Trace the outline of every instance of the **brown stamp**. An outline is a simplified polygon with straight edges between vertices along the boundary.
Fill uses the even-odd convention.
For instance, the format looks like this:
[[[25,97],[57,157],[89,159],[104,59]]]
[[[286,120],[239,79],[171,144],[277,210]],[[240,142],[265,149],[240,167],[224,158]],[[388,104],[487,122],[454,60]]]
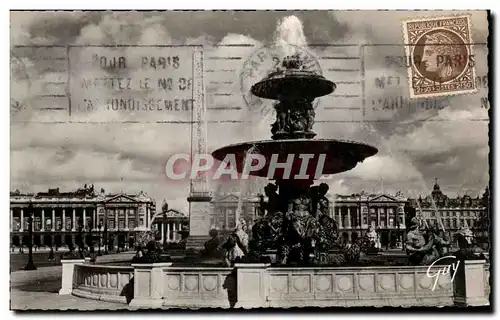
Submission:
[[[477,88],[475,81],[475,60],[472,42],[470,16],[457,16],[439,17],[408,20],[403,22],[403,28],[406,54],[411,62],[408,71],[410,90],[410,98],[420,98],[452,95],[476,92]]]

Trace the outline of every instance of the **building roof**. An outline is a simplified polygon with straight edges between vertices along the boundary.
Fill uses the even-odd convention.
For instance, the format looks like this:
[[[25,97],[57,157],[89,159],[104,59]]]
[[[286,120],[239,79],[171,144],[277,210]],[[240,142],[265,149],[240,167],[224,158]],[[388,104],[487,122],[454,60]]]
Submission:
[[[359,193],[348,195],[343,195],[337,194],[326,196],[331,200],[338,202],[347,201],[378,201],[399,202],[406,202],[408,198],[404,197],[399,191],[396,195],[392,195],[387,193],[370,193],[370,194],[362,192],[363,193]]]
[[[154,202],[153,199],[148,196],[142,191],[137,194],[128,194],[120,193],[114,194],[108,193],[107,195],[102,187],[100,193],[96,193],[93,185],[88,186],[84,185],[85,186],[74,191],[65,192],[61,192],[59,188],[49,188],[47,192],[29,193],[23,193],[17,189],[10,193],[11,202],[22,201],[20,202],[29,201],[37,202],[40,201],[56,202],[73,201],[97,202],[106,201],[118,197],[123,196],[138,202]]]
[[[420,197],[418,200],[420,203],[421,208],[434,208],[434,206],[441,209],[454,208],[480,208],[484,207],[482,199],[478,195],[475,199],[469,195],[459,196],[451,198],[442,192],[439,184],[437,178],[436,180],[433,189],[430,195],[429,195],[424,198]],[[418,206],[416,199],[412,199],[411,202]]]

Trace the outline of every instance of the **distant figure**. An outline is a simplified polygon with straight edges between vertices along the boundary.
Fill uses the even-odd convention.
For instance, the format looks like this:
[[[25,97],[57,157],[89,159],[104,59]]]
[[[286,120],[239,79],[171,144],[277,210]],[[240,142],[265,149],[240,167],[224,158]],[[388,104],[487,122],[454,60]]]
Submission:
[[[53,262],[55,261],[55,257],[53,247],[50,247],[50,250],[48,258],[48,262]]]
[[[181,230],[183,231],[178,231],[179,235],[180,233],[181,238],[178,243],[180,247],[184,247],[185,248],[187,241],[187,240],[189,236],[189,231],[185,230]]]
[[[218,248],[220,244],[220,242],[218,236],[218,231],[215,229],[211,229],[209,233],[211,239],[205,242],[204,245],[204,250],[202,251],[202,255],[206,257],[213,257],[217,255]]]
[[[140,258],[142,258],[144,254],[143,253],[142,249],[139,249],[136,253],[135,257]]]
[[[146,262],[143,260],[147,259],[145,257],[144,249],[142,247],[138,247],[136,253],[132,259],[131,263],[137,263]]]

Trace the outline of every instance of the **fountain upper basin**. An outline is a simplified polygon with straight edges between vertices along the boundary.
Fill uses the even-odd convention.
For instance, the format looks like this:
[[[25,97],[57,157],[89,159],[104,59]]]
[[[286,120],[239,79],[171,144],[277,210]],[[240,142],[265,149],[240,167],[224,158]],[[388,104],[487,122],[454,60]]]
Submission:
[[[284,70],[282,71],[273,73],[268,77],[257,83],[252,86],[251,91],[253,94],[262,98],[278,100],[282,99],[283,97],[298,96],[309,98],[314,98],[327,95],[334,91],[336,87],[334,83],[321,76],[308,71],[290,70]]]
[[[227,146],[216,150],[211,154],[216,160],[223,161],[228,154],[234,154],[236,161],[236,169],[238,173],[242,173],[245,165],[247,151],[255,147],[251,153],[262,155],[265,159],[265,165],[259,170],[250,172],[250,176],[266,177],[272,180],[293,179],[294,176],[300,173],[304,174],[303,161],[300,155],[310,154],[315,156],[308,161],[305,173],[313,179],[317,175],[318,163],[321,153],[326,156],[323,167],[320,174],[335,174],[353,169],[358,163],[371,156],[375,155],[378,151],[376,148],[362,143],[342,140],[328,139],[295,139],[293,140],[269,140],[240,143]],[[287,162],[288,155],[294,155],[289,177],[283,177],[285,170],[282,168],[277,168],[273,174],[269,175],[269,168],[273,154],[278,154],[277,163],[281,164]],[[259,161],[255,159],[253,163],[255,165]]]

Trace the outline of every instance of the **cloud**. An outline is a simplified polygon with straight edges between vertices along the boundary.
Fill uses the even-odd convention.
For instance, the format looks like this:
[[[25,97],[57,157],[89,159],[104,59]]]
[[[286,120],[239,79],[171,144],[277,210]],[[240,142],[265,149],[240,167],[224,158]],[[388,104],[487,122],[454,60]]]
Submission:
[[[445,108],[439,112],[437,116],[430,119],[418,127],[404,135],[394,135],[390,137],[388,143],[397,146],[404,146],[404,150],[410,154],[416,154],[437,155],[451,151],[462,147],[471,148],[469,147],[485,148],[485,143],[488,139],[488,129],[487,122],[481,121],[469,121],[469,119],[476,119],[484,115],[484,111],[478,108],[472,108],[468,110],[454,110],[451,108]],[[443,119],[443,121],[438,120]]]
[[[102,152],[77,150],[79,151],[72,151],[66,148],[56,149],[41,148],[37,147],[11,152],[12,169],[16,172],[16,178],[20,180],[29,180],[35,183],[43,181],[57,182],[62,176],[69,180],[103,180],[118,181],[125,177],[132,181],[143,180],[147,181],[153,179],[156,175],[141,168],[136,167],[134,160],[120,158],[120,154],[109,154]]]
[[[420,176],[418,171],[412,164],[407,162],[403,159],[385,155],[375,155],[375,156],[368,158],[347,174],[346,175],[356,178],[377,181],[383,180],[388,183],[404,180],[411,180]]]

